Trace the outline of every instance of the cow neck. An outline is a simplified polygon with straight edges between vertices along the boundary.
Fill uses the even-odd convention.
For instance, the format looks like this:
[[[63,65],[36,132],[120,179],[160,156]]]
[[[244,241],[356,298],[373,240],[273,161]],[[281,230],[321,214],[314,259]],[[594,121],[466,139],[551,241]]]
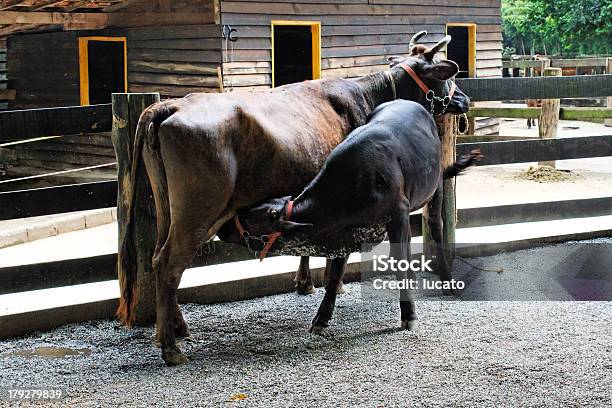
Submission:
[[[361,87],[365,98],[369,105],[372,111],[380,104],[394,100],[394,89],[392,81],[390,81],[389,75],[384,72],[378,72],[361,77],[356,80]]]

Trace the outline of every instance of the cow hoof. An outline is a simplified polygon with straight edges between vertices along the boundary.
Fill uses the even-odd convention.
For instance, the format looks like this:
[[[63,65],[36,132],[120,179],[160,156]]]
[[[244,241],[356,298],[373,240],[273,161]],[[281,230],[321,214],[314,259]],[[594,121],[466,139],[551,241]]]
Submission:
[[[296,282],[295,280],[295,285],[296,293],[302,295],[307,295],[315,293],[315,289],[314,286],[311,281],[305,280],[297,280]]]
[[[443,289],[442,292],[444,296],[454,296],[455,294],[454,290],[452,289]]]
[[[326,327],[327,327],[327,324],[323,325],[324,324],[320,324],[318,325],[312,325],[310,329],[310,333],[312,334],[321,335]]]
[[[156,338],[154,341],[154,343],[155,347],[160,348],[162,348],[162,344],[160,340]]]
[[[339,294],[344,294],[346,293],[346,289],[345,289],[343,284],[340,281],[340,284],[338,285],[336,293]]]
[[[415,320],[403,320],[401,323],[401,329],[404,330],[411,331],[415,329],[417,322],[416,318]]]
[[[188,363],[189,359],[177,348],[171,348],[162,352],[162,357],[165,362],[167,366],[174,366]]]

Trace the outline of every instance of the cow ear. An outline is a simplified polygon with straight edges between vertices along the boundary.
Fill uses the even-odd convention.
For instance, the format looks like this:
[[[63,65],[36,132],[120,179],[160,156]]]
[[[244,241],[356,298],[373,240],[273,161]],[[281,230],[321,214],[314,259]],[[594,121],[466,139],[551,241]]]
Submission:
[[[459,68],[457,64],[453,61],[449,60],[443,60],[432,65],[428,71],[428,76],[436,80],[445,81],[455,76],[459,72]]]
[[[403,58],[399,56],[392,56],[388,57],[388,60],[390,67],[395,67],[393,66],[397,65],[402,62]]]
[[[301,223],[285,220],[279,220],[277,227],[282,233],[291,232],[295,233],[300,232],[304,232],[313,228],[313,224],[309,223]]]

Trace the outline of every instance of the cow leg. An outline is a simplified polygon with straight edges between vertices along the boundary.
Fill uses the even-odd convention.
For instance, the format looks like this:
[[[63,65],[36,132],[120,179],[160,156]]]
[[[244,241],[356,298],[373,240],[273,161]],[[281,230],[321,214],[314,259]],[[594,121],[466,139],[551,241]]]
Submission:
[[[330,259],[329,277],[326,286],[325,295],[321,303],[317,313],[313,320],[310,332],[313,333],[320,334],[324,328],[328,326],[329,320],[331,320],[335,304],[338,287],[344,273],[348,257],[343,257],[339,258]]]
[[[300,263],[294,279],[296,292],[299,294],[304,295],[315,293],[315,289],[313,284],[312,279],[311,271],[309,265],[309,256],[300,256]]]
[[[156,278],[157,330],[157,337],[162,349],[162,357],[167,365],[175,365],[185,363],[189,361],[176,345],[177,334],[187,335],[189,331],[181,314],[177,299],[177,291],[182,274],[191,261],[194,254],[199,244],[196,234],[190,234],[191,228],[175,228],[174,223],[170,229],[168,238],[158,254],[153,258],[153,268]],[[182,320],[184,325],[179,325]]]
[[[533,120],[530,118],[528,118],[527,121],[527,128],[530,129],[531,129],[532,125],[531,121]]]
[[[327,258],[326,260],[326,264],[324,272],[324,282],[326,286],[329,280],[330,272],[332,266],[332,262],[333,258]],[[338,283],[337,289],[336,290],[337,294],[343,294],[347,292],[344,288],[342,280],[341,279]]]
[[[175,307],[175,334],[176,338],[186,338],[191,337],[191,333],[187,324],[185,321],[179,306],[178,302],[176,302]]]
[[[398,261],[403,260],[410,261],[411,257],[410,245],[411,235],[409,213],[409,205],[402,203],[392,216],[387,228],[390,244],[390,253],[389,257]],[[400,301],[401,329],[412,330],[416,324],[417,316],[412,291],[408,288],[400,289]],[[411,270],[407,271],[398,269],[395,276],[398,281],[409,279],[416,282],[416,273]]]
[[[433,248],[436,261],[437,271],[442,281],[449,282],[451,279],[451,274],[450,269],[443,246],[443,222],[442,217],[443,195],[442,183],[440,183],[428,205],[428,224],[432,239],[434,241]],[[452,294],[452,291],[445,290],[443,294]]]

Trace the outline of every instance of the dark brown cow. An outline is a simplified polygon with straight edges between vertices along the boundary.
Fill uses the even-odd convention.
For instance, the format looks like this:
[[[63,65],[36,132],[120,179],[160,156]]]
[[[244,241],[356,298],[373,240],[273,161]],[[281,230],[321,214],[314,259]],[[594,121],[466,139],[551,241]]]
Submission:
[[[538,108],[542,106],[542,99],[527,99],[526,101],[527,107],[538,107]],[[532,76],[542,76],[543,74],[541,68],[535,68],[535,67],[531,69],[532,71]],[[529,130],[531,127],[536,125],[536,120],[533,118],[527,118],[527,126]],[[540,61],[548,59],[537,54],[532,56],[530,60],[535,61]]]
[[[399,66],[386,71],[365,76],[356,80],[330,79],[307,81],[255,93],[192,94],[183,98],[154,104],[143,112],[137,127],[130,187],[134,188],[138,157],[141,153],[153,192],[157,213],[157,241],[153,259],[153,269],[156,276],[157,339],[162,349],[162,357],[169,366],[189,361],[176,346],[176,336],[189,336],[189,331],[177,303],[176,292],[183,272],[190,263],[198,247],[213,238],[222,224],[234,216],[238,209],[251,206],[269,197],[297,194],[317,173],[333,148],[340,143],[349,132],[365,123],[369,114],[379,105],[396,98],[415,100],[430,110],[431,104],[412,78]],[[426,83],[437,96],[442,97],[449,93],[450,79],[458,69],[453,61],[434,59],[435,54],[451,40],[448,35],[431,49],[408,57],[405,61]],[[134,202],[128,202],[124,245],[119,252],[119,266],[124,276],[118,315],[125,324],[132,324],[134,317],[136,271],[131,229],[131,214]],[[446,110],[457,113],[468,111],[469,99],[457,88]],[[423,36],[422,32],[413,37],[414,41]]]

